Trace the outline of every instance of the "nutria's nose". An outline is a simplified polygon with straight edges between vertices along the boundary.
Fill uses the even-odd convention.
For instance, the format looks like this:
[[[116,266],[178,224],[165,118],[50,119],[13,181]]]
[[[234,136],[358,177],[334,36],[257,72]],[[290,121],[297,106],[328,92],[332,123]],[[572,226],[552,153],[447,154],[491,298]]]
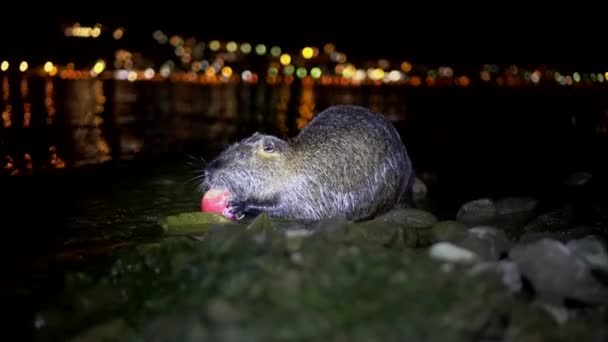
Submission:
[[[223,163],[219,158],[217,159],[215,159],[209,163],[205,169],[204,173],[206,178],[208,178],[212,177],[215,172],[216,172],[218,168],[220,168]]]

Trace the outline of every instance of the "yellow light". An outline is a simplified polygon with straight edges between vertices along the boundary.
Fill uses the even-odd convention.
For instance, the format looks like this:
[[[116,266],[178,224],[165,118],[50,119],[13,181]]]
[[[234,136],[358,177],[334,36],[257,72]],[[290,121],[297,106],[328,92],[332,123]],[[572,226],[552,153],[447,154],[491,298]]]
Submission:
[[[322,73],[322,70],[320,68],[316,67],[315,67],[310,70],[310,74],[313,78],[317,79],[321,77]]]
[[[6,71],[8,69],[9,65],[10,64],[6,61],[4,61],[0,64],[0,68],[2,71]]]
[[[245,54],[249,54],[250,53],[252,48],[250,43],[244,42],[246,43],[241,44],[240,48],[241,52]]]
[[[218,40],[213,40],[209,43],[209,47],[212,51],[216,51],[219,50],[221,44],[220,43]]]
[[[135,82],[133,81],[137,80],[137,73],[134,71],[129,71],[128,75],[127,76],[127,80],[131,82]]]
[[[607,71],[604,75],[604,78],[607,79],[608,79],[608,73]]]
[[[289,65],[291,62],[291,58],[289,54],[282,54],[280,57],[280,63],[285,66]]]
[[[313,58],[312,57],[314,53],[314,50],[310,47],[306,47],[302,49],[302,56],[307,59]]]
[[[105,68],[105,63],[102,61],[97,61],[93,67],[93,71],[97,74],[100,74]]]
[[[100,36],[101,30],[99,27],[96,27],[91,30],[91,37],[96,38]]]
[[[57,72],[57,67],[55,66],[54,65],[50,71],[49,70],[49,75],[51,76],[55,76]]]
[[[264,55],[266,52],[266,46],[263,44],[258,44],[257,46],[256,44],[255,50],[258,55]]]
[[[235,52],[237,49],[237,43],[233,41],[231,41],[226,44],[226,50],[229,52]]]
[[[224,66],[221,70],[222,77],[223,76],[227,78],[231,76],[232,74],[232,69],[228,66]]]
[[[22,61],[19,66],[19,70],[22,72],[25,72],[28,68],[28,63],[26,61]]]
[[[345,67],[342,72],[342,76],[345,78],[351,78],[355,75],[356,69],[353,65],[349,65]]]
[[[411,63],[405,61],[401,64],[401,68],[403,72],[407,73],[411,71],[412,67]]]
[[[44,66],[44,71],[48,73],[50,73],[52,71],[53,67],[53,63],[49,61],[47,61]]]

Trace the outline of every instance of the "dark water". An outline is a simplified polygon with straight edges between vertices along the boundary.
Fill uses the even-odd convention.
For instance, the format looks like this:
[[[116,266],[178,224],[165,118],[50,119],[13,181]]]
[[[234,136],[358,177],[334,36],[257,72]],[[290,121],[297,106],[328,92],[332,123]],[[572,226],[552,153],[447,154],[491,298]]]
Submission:
[[[66,226],[74,227],[75,217],[84,217],[82,230],[91,229],[91,217],[97,217],[98,225],[118,210],[129,209],[134,226],[151,207],[161,214],[168,205],[154,202],[158,188],[149,185],[181,179],[184,192],[173,193],[172,201],[189,198],[179,210],[197,209],[196,182],[189,182],[195,171],[228,144],[259,130],[286,137],[295,135],[315,114],[331,104],[346,103],[363,105],[387,115],[399,129],[419,175],[436,175],[446,215],[452,214],[463,201],[474,198],[515,195],[550,196],[568,175],[579,170],[605,175],[608,115],[608,93],[604,87],[481,87],[325,86],[297,81],[292,84],[232,84],[214,85],[88,80],[62,80],[58,78],[26,78],[16,75],[3,77],[3,124],[0,128],[0,150],[3,208],[9,232],[28,239],[26,244],[46,245],[54,237],[63,240]],[[118,202],[131,187],[139,190],[137,210]],[[102,204],[103,210],[90,205],[81,212],[85,198]],[[112,229],[124,222],[119,220],[106,227]],[[49,228],[56,221],[59,228]]]

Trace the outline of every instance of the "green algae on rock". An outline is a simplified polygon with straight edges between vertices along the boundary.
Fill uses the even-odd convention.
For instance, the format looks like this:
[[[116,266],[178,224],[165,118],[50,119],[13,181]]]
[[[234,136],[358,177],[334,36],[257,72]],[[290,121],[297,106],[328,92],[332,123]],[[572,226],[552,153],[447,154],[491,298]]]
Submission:
[[[187,212],[174,215],[168,216],[161,225],[165,234],[168,235],[184,235],[201,233],[205,233],[213,226],[219,224],[228,224],[233,223],[231,220],[219,214],[210,212]]]

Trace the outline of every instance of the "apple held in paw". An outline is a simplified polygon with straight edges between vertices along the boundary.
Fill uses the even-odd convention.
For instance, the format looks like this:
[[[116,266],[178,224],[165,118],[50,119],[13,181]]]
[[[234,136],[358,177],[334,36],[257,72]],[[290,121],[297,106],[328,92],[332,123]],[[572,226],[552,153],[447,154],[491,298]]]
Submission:
[[[205,193],[202,199],[201,207],[203,212],[214,212],[222,215],[232,220],[236,219],[235,215],[228,210],[228,201],[230,193],[226,190],[211,189]]]

